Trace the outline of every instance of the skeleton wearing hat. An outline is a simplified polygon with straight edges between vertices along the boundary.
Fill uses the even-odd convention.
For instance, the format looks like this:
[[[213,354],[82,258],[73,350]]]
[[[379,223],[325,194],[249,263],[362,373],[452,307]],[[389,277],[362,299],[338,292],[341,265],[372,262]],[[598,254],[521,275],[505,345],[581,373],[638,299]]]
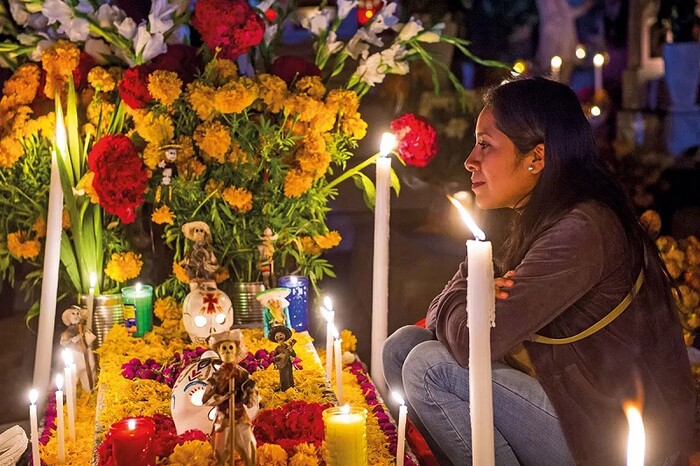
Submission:
[[[209,227],[205,222],[199,221],[195,221],[184,224],[182,230],[186,238],[192,241],[191,247],[183,259],[180,264],[184,269],[192,283],[197,284],[203,282],[214,282],[215,273],[219,268],[218,260],[211,245],[211,232]]]

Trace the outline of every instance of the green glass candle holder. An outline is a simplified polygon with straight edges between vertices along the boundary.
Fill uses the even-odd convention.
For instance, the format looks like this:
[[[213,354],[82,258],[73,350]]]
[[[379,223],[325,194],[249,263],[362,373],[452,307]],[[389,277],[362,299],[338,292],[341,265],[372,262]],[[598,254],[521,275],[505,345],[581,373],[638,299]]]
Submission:
[[[149,285],[138,285],[121,288],[124,306],[124,314],[127,319],[127,330],[135,337],[142,337],[153,328],[153,287]],[[129,316],[135,317],[135,325],[129,326]]]

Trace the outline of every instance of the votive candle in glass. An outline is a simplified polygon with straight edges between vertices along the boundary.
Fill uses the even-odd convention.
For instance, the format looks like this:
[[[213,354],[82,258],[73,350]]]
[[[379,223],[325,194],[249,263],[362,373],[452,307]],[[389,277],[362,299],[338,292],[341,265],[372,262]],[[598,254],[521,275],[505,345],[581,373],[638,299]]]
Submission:
[[[290,289],[290,293],[286,298],[289,302],[288,308],[291,326],[295,331],[300,332],[307,330],[308,326],[308,302],[307,298],[309,286],[309,278],[304,276],[290,275],[279,278],[277,283],[279,287]]]
[[[367,466],[368,462],[366,430],[367,409],[345,405],[337,407],[332,407],[323,411],[322,415],[325,428],[325,439],[328,456],[327,466]]]
[[[138,283],[134,286],[128,286],[121,289],[125,311],[125,315],[129,313],[127,307],[133,307],[133,312],[135,316],[136,326],[136,331],[131,335],[135,337],[143,337],[145,333],[151,331],[153,327],[153,288],[149,285],[142,285]]]
[[[152,418],[139,417],[141,418],[127,418],[112,424],[108,434],[112,440],[112,445],[113,461],[115,466],[154,466],[156,463],[156,454],[154,444],[155,424]]]

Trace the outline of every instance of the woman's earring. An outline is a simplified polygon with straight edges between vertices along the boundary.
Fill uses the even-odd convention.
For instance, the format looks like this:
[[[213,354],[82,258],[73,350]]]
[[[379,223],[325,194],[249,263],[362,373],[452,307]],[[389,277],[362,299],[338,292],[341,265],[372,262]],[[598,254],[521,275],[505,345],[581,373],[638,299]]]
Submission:
[[[532,172],[534,170],[534,166],[532,165],[531,164],[528,168],[528,170]]]

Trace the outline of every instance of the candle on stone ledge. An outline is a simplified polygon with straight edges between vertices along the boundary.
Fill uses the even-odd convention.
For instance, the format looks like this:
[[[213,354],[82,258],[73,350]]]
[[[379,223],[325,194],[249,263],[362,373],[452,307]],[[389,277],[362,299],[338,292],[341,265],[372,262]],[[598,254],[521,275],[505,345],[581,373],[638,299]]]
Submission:
[[[325,443],[328,455],[327,466],[367,466],[368,458],[367,449],[366,426],[367,410],[363,408],[346,406],[332,407],[324,410],[322,414],[325,428]]]
[[[490,328],[495,325],[495,300],[494,277],[491,242],[485,241],[485,235],[474,222],[464,207],[455,198],[449,197],[476,239],[467,241],[468,278],[467,283],[467,323],[469,330],[469,382],[470,418],[472,433],[472,456],[473,464],[481,466],[491,466],[495,465],[492,382],[490,335]]]
[[[63,393],[62,388],[64,380],[62,374],[57,374],[55,380],[57,389],[55,393],[56,403],[56,410],[57,414],[56,419],[57,454],[58,464],[65,464],[65,431],[64,424],[63,401]]]
[[[75,410],[76,406],[75,397],[75,387],[71,365],[73,364],[73,357],[70,349],[64,348],[62,351],[62,356],[64,363],[64,374],[66,390],[65,389],[66,394],[68,421],[68,437],[70,441],[75,441]]]
[[[372,296],[371,355],[371,373],[373,381],[381,393],[385,387],[382,364],[381,349],[387,337],[388,329],[388,296],[390,213],[391,161],[390,154],[396,144],[396,137],[391,133],[383,133],[380,145],[380,154],[376,162],[376,182],[375,201],[373,267]]]
[[[321,307],[321,312],[326,321],[326,379],[330,382],[332,373],[333,359],[333,342],[335,325],[334,327],[334,316],[335,312],[330,297],[326,296],[324,299],[324,306]]]
[[[603,71],[602,69],[605,62],[605,58],[603,54],[598,53],[594,55],[593,59],[594,69],[594,90],[596,94],[603,90]]]
[[[392,392],[393,397],[399,404],[398,433],[396,456],[396,466],[404,466],[405,442],[406,418],[407,416],[407,407],[403,398],[396,392]]]
[[[335,339],[333,344],[334,346],[334,362],[336,370],[336,396],[340,405],[344,403],[343,385],[342,382],[342,371],[343,367],[341,346],[342,340],[339,336],[337,329],[333,325],[333,334]]]
[[[142,337],[153,328],[153,288],[149,285],[143,285],[138,283],[134,286],[130,286],[122,288],[122,295],[125,308],[132,305],[136,321],[136,332],[132,334],[135,337]]]
[[[32,389],[29,393],[30,409],[30,434],[31,440],[32,462],[32,466],[40,466],[40,459],[38,433],[38,425],[37,408],[36,403],[38,399],[38,393],[36,389]]]
[[[112,449],[114,466],[154,466],[156,461],[156,454],[153,442],[155,431],[155,422],[150,418],[141,417],[143,418],[126,418],[111,425],[108,433],[112,440]]]
[[[645,454],[645,432],[641,412],[637,403],[630,401],[623,402],[623,409],[628,420],[629,428],[627,454],[627,466],[643,466]]]

